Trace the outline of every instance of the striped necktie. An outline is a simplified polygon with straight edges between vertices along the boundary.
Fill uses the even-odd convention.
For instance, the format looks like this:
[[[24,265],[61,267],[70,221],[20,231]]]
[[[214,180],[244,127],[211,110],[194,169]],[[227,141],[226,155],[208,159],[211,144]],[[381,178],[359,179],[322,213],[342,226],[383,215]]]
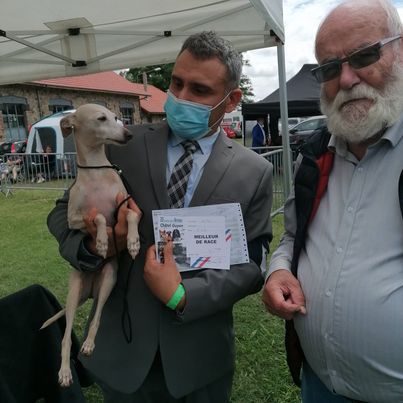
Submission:
[[[193,164],[193,154],[199,147],[198,143],[194,141],[187,140],[181,143],[185,150],[184,154],[178,160],[173,169],[167,189],[169,198],[170,198],[171,208],[182,208],[184,203],[184,199],[186,192],[188,181]]]

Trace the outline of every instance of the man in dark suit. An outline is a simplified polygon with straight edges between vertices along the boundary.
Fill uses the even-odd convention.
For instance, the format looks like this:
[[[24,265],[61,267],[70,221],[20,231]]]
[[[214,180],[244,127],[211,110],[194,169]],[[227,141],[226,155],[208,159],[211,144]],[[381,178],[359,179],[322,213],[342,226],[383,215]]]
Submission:
[[[264,151],[261,147],[268,145],[268,140],[265,132],[264,125],[264,118],[259,117],[255,126],[253,127],[252,132],[252,147],[256,153],[260,154]]]
[[[272,238],[270,216],[272,197],[272,165],[256,154],[227,138],[219,125],[225,113],[233,110],[241,98],[239,83],[242,63],[240,56],[229,43],[210,31],[193,35],[186,40],[176,60],[166,105],[167,123],[133,127],[134,138],[124,147],[110,147],[108,158],[123,170],[132,191],[133,198],[143,214],[139,229],[141,244],[140,253],[132,264],[127,250],[122,250],[117,284],[105,306],[93,356],[80,359],[101,386],[106,402],[153,402],[224,403],[229,401],[234,368],[234,336],[232,310],[234,303],[248,295],[259,291],[263,283],[261,269],[262,249]],[[192,167],[184,199],[183,207],[235,202],[241,205],[247,237],[250,263],[231,265],[230,270],[200,270],[180,273],[172,257],[172,246],[165,247],[165,263],[157,262],[155,255],[152,210],[170,208],[173,204],[168,195],[171,174],[184,151],[183,140],[197,141]],[[66,216],[68,196],[66,194],[51,213],[48,220],[49,228],[59,242],[61,254],[78,270],[96,270],[104,262],[95,253],[93,238],[67,228]],[[132,322],[132,342],[127,344],[121,324],[124,299]],[[125,236],[124,207],[119,214],[120,219],[115,227],[119,240]],[[92,232],[91,217],[87,217],[89,231]]]

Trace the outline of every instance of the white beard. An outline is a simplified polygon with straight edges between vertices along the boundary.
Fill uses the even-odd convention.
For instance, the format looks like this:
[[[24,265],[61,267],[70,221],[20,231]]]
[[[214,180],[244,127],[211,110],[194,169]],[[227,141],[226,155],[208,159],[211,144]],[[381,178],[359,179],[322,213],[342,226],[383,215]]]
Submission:
[[[344,139],[348,142],[358,144],[367,140],[374,136],[386,127],[391,126],[399,120],[403,112],[403,67],[396,62],[393,67],[392,74],[388,79],[388,83],[383,91],[380,91],[363,82],[355,86],[349,90],[340,89],[332,103],[327,100],[322,89],[321,95],[321,109],[323,114],[327,115],[327,123],[330,133],[336,136]],[[373,100],[371,105],[354,103],[341,107],[346,101],[362,98]]]

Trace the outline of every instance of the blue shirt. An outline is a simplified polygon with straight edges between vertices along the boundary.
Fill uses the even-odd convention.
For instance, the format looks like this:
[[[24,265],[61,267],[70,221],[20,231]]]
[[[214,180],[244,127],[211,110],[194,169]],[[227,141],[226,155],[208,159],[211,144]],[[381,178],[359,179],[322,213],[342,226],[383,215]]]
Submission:
[[[184,207],[188,207],[201,177],[206,163],[211,153],[213,146],[219,135],[221,129],[218,129],[215,133],[207,137],[197,140],[200,148],[193,153],[193,164],[188,183],[184,203]],[[184,140],[172,133],[168,141],[167,152],[166,185],[168,185],[175,164],[184,152],[184,148],[180,143]]]

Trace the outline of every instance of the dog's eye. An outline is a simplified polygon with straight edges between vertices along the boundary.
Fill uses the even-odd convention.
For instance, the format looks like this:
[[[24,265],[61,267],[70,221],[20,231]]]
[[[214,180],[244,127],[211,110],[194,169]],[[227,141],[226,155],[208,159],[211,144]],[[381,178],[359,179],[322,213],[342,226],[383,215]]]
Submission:
[[[106,116],[102,116],[97,119],[100,121],[106,121],[107,120]]]

